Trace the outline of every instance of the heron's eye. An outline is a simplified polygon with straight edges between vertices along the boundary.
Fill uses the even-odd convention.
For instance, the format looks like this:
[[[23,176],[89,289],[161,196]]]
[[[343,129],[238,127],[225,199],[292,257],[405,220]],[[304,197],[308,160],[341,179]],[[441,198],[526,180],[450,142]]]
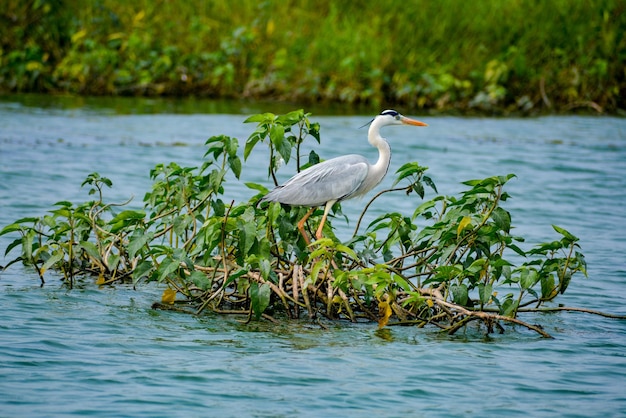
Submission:
[[[400,116],[399,115],[395,115],[395,119],[398,120],[400,120]]]

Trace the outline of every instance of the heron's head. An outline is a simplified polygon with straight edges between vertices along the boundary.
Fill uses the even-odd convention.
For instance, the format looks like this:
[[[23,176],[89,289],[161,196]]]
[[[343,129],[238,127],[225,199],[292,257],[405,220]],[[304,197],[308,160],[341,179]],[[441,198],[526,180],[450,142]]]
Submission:
[[[384,110],[374,119],[380,127],[390,125],[403,125],[424,126],[428,126],[427,124],[413,119],[408,118],[402,115],[398,112],[394,110]]]
[[[362,128],[371,124],[371,128],[379,129],[382,127],[392,125],[403,125],[424,126],[428,126],[427,124],[419,121],[408,118],[402,115],[398,112],[394,110],[385,110],[369,122],[360,127]]]

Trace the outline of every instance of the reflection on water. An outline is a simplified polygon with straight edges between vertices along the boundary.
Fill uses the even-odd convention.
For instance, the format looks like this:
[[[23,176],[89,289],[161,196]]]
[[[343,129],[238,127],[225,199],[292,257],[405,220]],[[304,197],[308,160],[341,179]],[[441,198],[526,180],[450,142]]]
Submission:
[[[613,416],[626,414],[626,398],[620,384],[626,375],[626,323],[580,314],[537,315],[529,320],[542,325],[557,338],[546,341],[529,332],[508,326],[506,334],[486,336],[472,327],[452,338],[431,328],[393,327],[377,330],[376,325],[328,324],[327,330],[305,321],[275,325],[263,322],[243,323],[236,318],[208,315],[196,317],[149,309],[162,291],[156,286],[118,286],[98,288],[87,278],[73,291],[61,287],[50,272],[44,288],[33,273],[16,265],[0,275],[0,303],[3,308],[0,324],[0,386],[2,413],[8,416],[94,415],[99,416],[362,416],[369,413],[384,416]],[[589,265],[589,278],[573,282],[561,303],[625,314],[624,207],[626,203],[626,120],[615,118],[583,117],[548,117],[532,119],[421,117],[430,126],[423,130],[389,128],[383,131],[394,149],[390,175],[377,190],[391,186],[394,171],[404,163],[416,160],[427,167],[441,194],[454,194],[462,189],[461,180],[511,173],[518,175],[509,184],[506,208],[511,211],[517,234],[528,237],[527,245],[555,238],[550,224],[558,224],[580,237]],[[183,166],[200,166],[205,151],[204,142],[214,134],[236,136],[242,145],[254,127],[241,123],[249,114],[262,111],[285,112],[293,109],[274,106],[175,101],[163,107],[148,100],[80,99],[28,96],[0,102],[0,226],[24,216],[42,215],[58,200],[84,201],[90,198],[80,184],[93,170],[114,181],[107,198],[119,202],[135,195],[132,205],[140,208],[143,195],[150,187],[148,172],[156,164],[174,161]],[[311,140],[304,152],[314,147],[323,159],[355,151],[375,160],[376,152],[365,140],[366,131],[356,129],[371,118],[367,116],[313,116],[322,126],[322,145]],[[257,192],[244,186],[244,180],[271,186],[265,167],[268,156],[260,151],[245,163],[242,183],[230,178],[224,200],[247,200]],[[372,206],[364,224],[390,208],[410,215],[420,200],[414,196],[386,194]],[[367,199],[345,202],[343,209],[350,222],[340,217],[331,221],[347,239]],[[1,236],[0,252],[16,237]],[[291,176],[293,167],[287,166],[280,171],[281,180]]]
[[[295,103],[267,101],[257,101],[234,99],[224,99],[216,100],[189,98],[153,98],[131,97],[92,97],[61,95],[20,94],[0,96],[4,108],[28,108],[35,113],[42,109],[48,112],[61,111],[65,112],[75,110],[81,112],[91,112],[110,115],[155,114],[250,114],[269,112],[280,114],[303,108],[316,115],[340,115],[344,116],[363,114],[368,115],[378,113],[379,109],[363,105],[347,107],[337,104],[310,104],[306,105]]]

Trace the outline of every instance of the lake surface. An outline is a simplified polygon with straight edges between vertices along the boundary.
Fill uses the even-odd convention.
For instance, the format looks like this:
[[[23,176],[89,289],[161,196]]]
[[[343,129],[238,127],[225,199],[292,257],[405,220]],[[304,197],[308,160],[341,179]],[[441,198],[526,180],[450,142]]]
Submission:
[[[98,287],[88,278],[70,291],[49,271],[43,288],[33,271],[15,265],[0,274],[0,416],[96,416],[175,417],[179,416],[338,417],[386,416],[390,417],[511,416],[613,417],[626,415],[626,322],[576,312],[522,317],[545,328],[555,339],[542,339],[530,331],[507,326],[505,334],[485,337],[480,329],[472,328],[452,338],[431,328],[395,327],[377,330],[376,324],[331,324],[327,331],[304,321],[273,325],[262,321],[244,325],[235,318],[207,315],[199,317],[151,310],[163,290],[155,285]],[[407,161],[417,161],[427,167],[441,194],[455,194],[464,189],[463,180],[515,173],[507,189],[512,198],[506,202],[518,234],[527,237],[526,246],[558,238],[550,226],[555,223],[581,238],[590,278],[577,277],[557,303],[626,315],[626,119],[607,117],[552,116],[528,119],[457,118],[411,115],[429,124],[428,128],[391,127],[384,130],[394,152],[390,174]],[[201,102],[162,106],[158,101],[80,100],[25,96],[0,99],[0,228],[21,217],[43,215],[59,200],[82,202],[90,198],[80,184],[94,170],[115,183],[106,193],[111,201],[124,201],[134,195],[132,205],[138,208],[150,184],[148,173],[158,163],[176,162],[182,166],[199,166],[203,160],[205,139],[221,133],[238,138],[242,147],[255,126],[241,123],[250,114],[263,111],[284,112],[289,110],[238,103],[225,107]],[[308,142],[324,159],[356,151],[374,160],[377,152],[366,143],[366,129],[357,129],[373,115],[311,116],[322,125],[322,143]],[[391,209],[411,214],[420,200],[387,193],[371,207],[369,219]],[[243,180],[271,186],[266,174],[267,155],[260,150],[244,164]],[[367,199],[345,202],[343,208],[351,223],[337,217],[333,223],[347,239]],[[255,193],[230,178],[224,200],[247,200]],[[14,236],[0,236],[1,255]],[[289,165],[280,170],[281,179],[287,179],[295,170]],[[389,176],[377,190],[390,186],[394,175]]]

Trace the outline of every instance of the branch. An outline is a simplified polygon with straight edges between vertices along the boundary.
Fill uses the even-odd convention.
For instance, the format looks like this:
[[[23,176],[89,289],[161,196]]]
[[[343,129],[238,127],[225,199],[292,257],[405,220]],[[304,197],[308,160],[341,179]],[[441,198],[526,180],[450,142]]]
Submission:
[[[408,189],[406,188],[408,187],[405,187],[401,188],[396,188],[383,190],[376,194],[366,205],[361,213],[361,214],[358,220],[352,237],[354,238],[357,234],[361,222],[370,205],[379,197],[383,194],[390,192],[400,191]]]
[[[551,338],[553,337],[538,326],[527,323],[516,318],[504,316],[499,314],[480,311],[471,311],[461,306],[444,300],[438,289],[421,289],[422,294],[431,297],[433,301],[442,307],[447,307],[447,308],[458,312],[464,315],[478,318],[484,321],[500,321],[511,322],[525,327],[538,333],[545,338]],[[448,330],[456,331],[453,327]]]
[[[613,319],[626,320],[626,315],[622,315],[607,313],[599,311],[584,308],[572,307],[568,307],[558,306],[560,307],[542,308],[531,308],[517,311],[520,312],[550,312],[567,311],[580,312],[592,314],[597,315],[604,317]]]

